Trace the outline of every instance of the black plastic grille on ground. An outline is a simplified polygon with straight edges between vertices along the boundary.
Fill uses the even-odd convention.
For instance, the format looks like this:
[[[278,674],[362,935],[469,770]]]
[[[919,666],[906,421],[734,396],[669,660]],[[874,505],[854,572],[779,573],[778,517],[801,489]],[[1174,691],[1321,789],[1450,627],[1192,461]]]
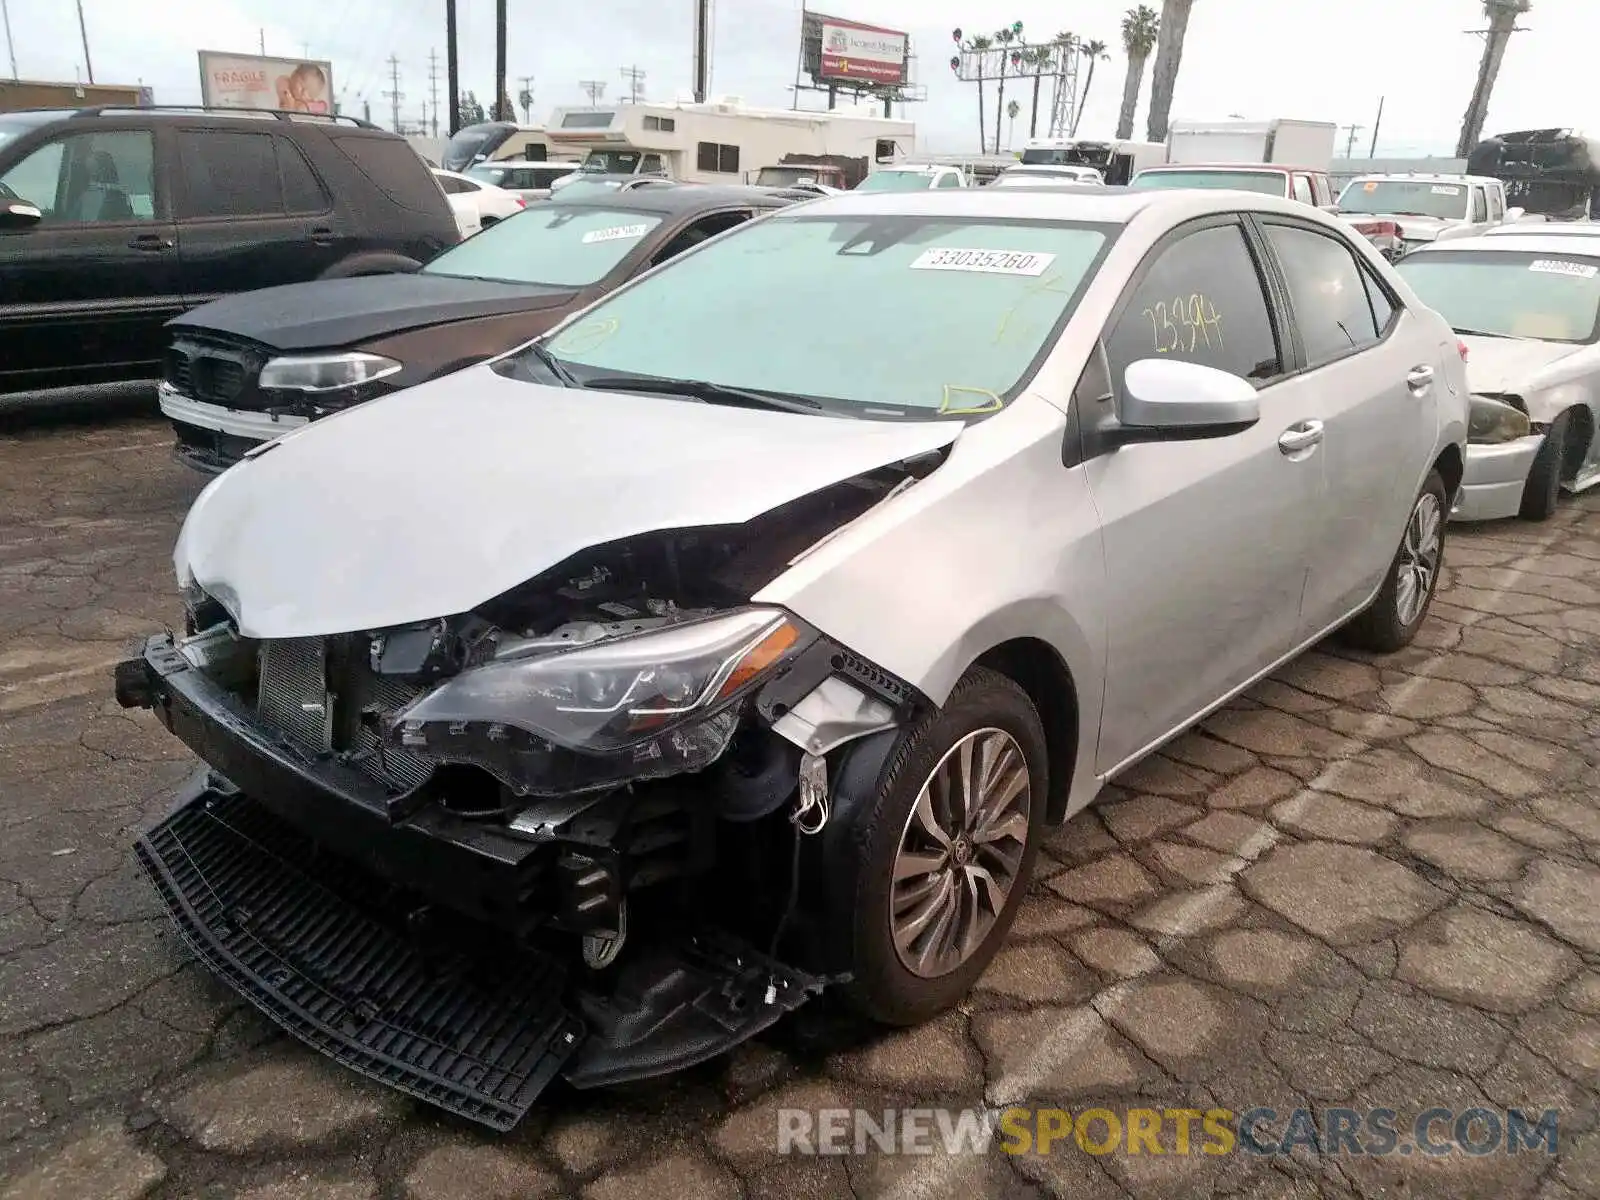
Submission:
[[[500,1131],[515,1126],[583,1040],[583,1025],[561,1005],[564,975],[559,965],[519,953],[494,962],[459,960],[450,968],[436,963],[360,901],[379,899],[380,883],[350,864],[319,858],[301,835],[243,796],[211,793],[169,817],[136,843],[136,853],[188,944],[224,980],[300,1040],[362,1074]]]

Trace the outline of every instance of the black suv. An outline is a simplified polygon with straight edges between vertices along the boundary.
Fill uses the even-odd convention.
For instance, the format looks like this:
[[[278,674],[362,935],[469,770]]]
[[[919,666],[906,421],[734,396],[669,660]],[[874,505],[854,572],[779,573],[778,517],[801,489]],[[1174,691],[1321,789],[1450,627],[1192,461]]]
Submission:
[[[238,110],[101,108],[0,112],[0,399],[47,398],[55,390],[156,379],[165,345],[163,324],[174,315],[228,293],[314,279],[410,270],[461,238],[448,200],[425,162],[403,138],[353,118]]]

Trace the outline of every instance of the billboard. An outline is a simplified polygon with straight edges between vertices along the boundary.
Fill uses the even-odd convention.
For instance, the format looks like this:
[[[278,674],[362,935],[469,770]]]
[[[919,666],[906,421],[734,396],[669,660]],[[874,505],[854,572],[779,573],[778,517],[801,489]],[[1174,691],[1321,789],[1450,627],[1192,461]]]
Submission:
[[[199,54],[202,102],[209,107],[273,109],[323,114],[334,114],[331,63],[326,61],[233,54],[201,50]]]
[[[806,11],[802,28],[804,70],[818,83],[851,84],[861,87],[896,87],[906,85],[907,79],[908,35],[904,32]]]

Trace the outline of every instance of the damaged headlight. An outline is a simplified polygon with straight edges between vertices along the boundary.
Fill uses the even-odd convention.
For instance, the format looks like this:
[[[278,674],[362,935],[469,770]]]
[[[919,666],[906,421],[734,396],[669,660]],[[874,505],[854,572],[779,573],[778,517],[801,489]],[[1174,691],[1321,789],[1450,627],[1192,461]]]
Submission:
[[[457,675],[395,715],[390,737],[401,746],[447,761],[479,765],[521,794],[562,794],[703,769],[722,755],[738,723],[741,699],[815,640],[816,632],[779,609],[751,608],[562,652],[499,659]]]
[[[1475,394],[1470,399],[1468,441],[1473,444],[1501,444],[1527,436],[1532,432],[1529,416],[1517,408],[1502,401]]]
[[[266,362],[261,371],[258,384],[261,389],[316,393],[332,392],[373,382],[399,372],[403,365],[389,358],[361,352],[349,352],[325,355],[275,357]]]

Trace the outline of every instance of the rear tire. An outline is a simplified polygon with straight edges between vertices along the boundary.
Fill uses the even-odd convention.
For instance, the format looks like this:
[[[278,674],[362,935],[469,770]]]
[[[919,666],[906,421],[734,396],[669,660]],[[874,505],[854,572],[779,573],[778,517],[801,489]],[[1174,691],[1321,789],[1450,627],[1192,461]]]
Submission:
[[[828,900],[823,942],[842,948],[850,980],[841,991],[858,1013],[883,1023],[902,1026],[922,1023],[960,1002],[1002,946],[1028,886],[1043,829],[1049,785],[1046,744],[1040,718],[1028,696],[1009,678],[985,668],[973,668],[961,679],[945,706],[904,732],[880,780],[875,799],[862,806],[848,837],[835,843],[837,861],[824,863]]]
[[[1344,629],[1348,643],[1376,653],[1394,653],[1411,643],[1431,607],[1443,563],[1446,525],[1450,502],[1447,490],[1437,469],[1429,473],[1409,515],[1401,541],[1387,575],[1373,603]]]
[[[1559,501],[1561,476],[1565,461],[1572,414],[1568,411],[1560,414],[1549,427],[1532,464],[1525,485],[1518,514],[1521,519],[1532,521],[1545,521],[1553,514]]]

